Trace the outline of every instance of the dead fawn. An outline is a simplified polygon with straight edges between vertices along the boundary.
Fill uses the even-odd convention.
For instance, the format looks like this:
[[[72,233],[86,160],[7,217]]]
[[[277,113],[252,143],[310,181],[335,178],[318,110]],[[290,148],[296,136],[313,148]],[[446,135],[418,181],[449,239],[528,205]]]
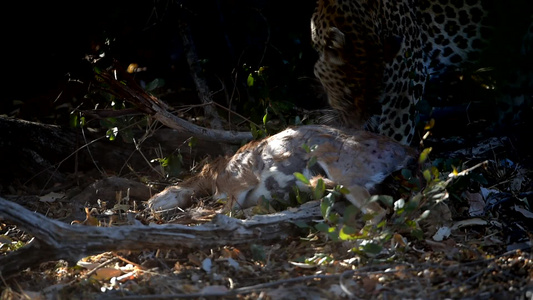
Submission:
[[[295,185],[302,191],[310,191],[310,187],[297,180],[293,173],[300,172],[308,178],[320,176],[335,184],[344,186],[350,193],[344,196],[364,213],[376,214],[376,219],[380,219],[385,215],[385,211],[377,202],[367,203],[368,199],[378,185],[391,173],[407,166],[417,157],[415,150],[400,144],[387,137],[361,130],[344,130],[322,125],[309,125],[285,129],[279,133],[259,141],[253,141],[243,146],[231,157],[221,157],[203,167],[200,173],[174,186],[169,187],[152,197],[148,202],[149,208],[159,211],[178,207],[183,208],[191,206],[195,198],[209,196],[215,199],[227,199],[226,209],[251,207],[257,205],[260,199],[279,199],[287,201]]]

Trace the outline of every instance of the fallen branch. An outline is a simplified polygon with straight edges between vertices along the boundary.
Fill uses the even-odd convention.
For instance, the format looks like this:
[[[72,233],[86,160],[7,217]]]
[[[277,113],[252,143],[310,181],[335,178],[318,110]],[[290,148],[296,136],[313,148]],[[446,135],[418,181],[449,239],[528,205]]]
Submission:
[[[75,262],[86,256],[108,251],[127,250],[140,250],[150,248],[176,248],[180,247],[195,248],[206,248],[220,246],[254,243],[286,238],[290,235],[292,230],[296,229],[295,222],[307,222],[321,216],[318,202],[310,202],[303,205],[294,211],[284,211],[276,214],[255,216],[248,220],[241,220],[228,217],[224,215],[218,215],[209,223],[197,226],[189,226],[173,224],[159,225],[139,225],[112,227],[99,227],[72,225],[48,218],[40,214],[32,212],[17,204],[0,197],[0,219],[21,227],[34,237],[28,245],[0,259],[0,274],[8,276],[21,270],[43,262],[61,259],[70,262]]]
[[[196,125],[178,117],[171,113],[171,108],[165,103],[154,96],[147,93],[125,72],[116,64],[114,73],[104,72],[99,73],[99,78],[109,85],[110,92],[123,99],[131,103],[141,110],[168,127],[184,132],[188,133],[204,140],[240,144],[244,141],[248,141],[252,139],[252,134],[249,132],[243,132],[227,131],[219,129],[210,129]]]

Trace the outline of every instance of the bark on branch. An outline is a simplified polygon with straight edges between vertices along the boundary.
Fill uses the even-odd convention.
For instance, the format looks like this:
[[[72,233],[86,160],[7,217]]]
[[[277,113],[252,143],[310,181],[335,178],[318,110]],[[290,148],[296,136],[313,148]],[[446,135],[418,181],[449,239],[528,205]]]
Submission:
[[[98,227],[71,225],[48,218],[40,214],[32,212],[17,204],[0,197],[0,219],[19,226],[34,236],[34,240],[24,247],[0,259],[0,274],[4,277],[42,262],[62,259],[71,262],[75,262],[86,256],[108,251],[125,250],[140,250],[150,248],[175,248],[179,247],[196,248],[203,248],[261,242],[286,238],[296,227],[294,222],[307,222],[321,216],[319,202],[310,202],[303,205],[294,211],[284,211],[276,214],[256,216],[248,220],[241,220],[228,217],[224,215],[218,215],[209,223],[198,226],[189,226],[173,224],[161,225],[139,225],[112,227]]]

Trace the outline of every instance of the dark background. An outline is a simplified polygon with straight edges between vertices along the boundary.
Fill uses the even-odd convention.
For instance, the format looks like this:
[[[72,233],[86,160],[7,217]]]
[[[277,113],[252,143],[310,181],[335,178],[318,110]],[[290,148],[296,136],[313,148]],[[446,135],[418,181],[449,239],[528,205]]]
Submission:
[[[66,124],[70,112],[75,108],[85,109],[102,108],[107,104],[91,93],[94,79],[93,67],[83,57],[106,54],[101,67],[109,66],[112,58],[125,68],[132,62],[147,70],[134,75],[143,84],[159,78],[165,83],[155,94],[172,105],[198,103],[194,84],[190,78],[179,33],[180,23],[190,27],[205,77],[213,91],[218,91],[213,98],[225,105],[232,94],[233,104],[237,110],[246,107],[246,102],[257,102],[257,94],[251,93],[246,84],[247,75],[263,66],[267,67],[265,75],[268,79],[266,89],[271,97],[312,108],[325,106],[325,102],[310,100],[317,99],[315,89],[317,83],[311,71],[317,55],[311,45],[309,24],[314,7],[314,1],[278,1],[213,0],[209,1],[104,1],[13,3],[3,9],[4,13],[3,59],[4,87],[0,104],[0,113],[29,120],[49,123]]]
[[[275,102],[310,109],[326,108],[327,104],[321,88],[312,71],[317,55],[310,42],[310,20],[316,1],[246,0],[170,1],[87,1],[66,3],[24,2],[3,4],[3,88],[0,99],[0,113],[28,120],[64,125],[68,123],[70,113],[76,109],[108,108],[110,104],[109,97],[98,94],[92,65],[84,58],[88,56],[96,57],[105,54],[98,66],[102,68],[110,67],[114,58],[125,68],[134,63],[147,70],[134,75],[142,85],[160,78],[161,86],[151,92],[173,106],[199,103],[196,89],[190,75],[179,31],[180,25],[188,26],[192,34],[203,73],[217,102],[259,122],[265,111],[265,107]],[[519,53],[524,30],[531,18],[532,7],[527,0],[519,0],[510,5],[498,3],[493,20],[496,27],[494,44],[484,55],[480,64],[471,68],[458,85],[454,76],[443,81],[436,80],[427,85],[425,98],[428,105],[420,108],[422,118],[440,118],[434,131],[443,130],[450,134],[475,136],[478,132],[495,128],[498,134],[508,134],[509,124],[521,123],[519,129],[530,127],[531,107],[510,109],[507,103],[498,102],[499,95],[493,91],[484,89],[477,78],[481,76],[497,83],[508,81],[513,84],[517,69],[523,68],[523,75],[533,74],[533,63],[531,57],[527,60]],[[264,81],[257,81],[253,87],[247,87],[246,78],[264,66]],[[503,92],[513,96],[532,92],[531,82],[526,81],[516,89]],[[479,68],[494,67],[495,71],[476,73]],[[491,126],[503,120],[504,126]],[[200,108],[193,113],[202,114]]]

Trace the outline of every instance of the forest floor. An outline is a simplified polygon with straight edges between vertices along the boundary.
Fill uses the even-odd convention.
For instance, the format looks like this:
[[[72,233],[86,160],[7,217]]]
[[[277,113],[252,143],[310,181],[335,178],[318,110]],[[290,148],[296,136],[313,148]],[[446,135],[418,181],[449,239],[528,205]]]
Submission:
[[[447,199],[452,213],[452,220],[437,233],[438,227],[417,238],[396,229],[393,219],[386,226],[394,234],[383,243],[379,253],[360,251],[361,240],[336,239],[312,226],[303,226],[289,238],[255,244],[231,245],[209,249],[191,249],[183,247],[172,249],[148,249],[141,251],[106,252],[84,258],[74,265],[61,261],[47,262],[2,279],[1,299],[173,299],[177,298],[308,299],[533,299],[533,259],[531,250],[533,215],[529,206],[531,199],[531,172],[518,166],[505,165],[488,162],[488,167],[481,171],[486,177],[493,173],[501,173],[497,184],[483,184],[450,193],[459,195],[460,200],[448,195]],[[208,199],[202,199],[194,207],[163,216],[145,209],[143,203],[95,202],[88,207],[86,219],[76,219],[73,223],[82,223],[87,226],[127,226],[128,222],[126,211],[145,223],[199,225],[210,221],[221,207]],[[72,220],[72,208],[67,196],[72,195],[73,189],[41,196],[23,195],[5,197],[34,211],[58,220]],[[0,223],[0,255],[5,256],[30,242],[32,237],[14,224]],[[85,184],[90,184],[92,179],[88,177]]]

